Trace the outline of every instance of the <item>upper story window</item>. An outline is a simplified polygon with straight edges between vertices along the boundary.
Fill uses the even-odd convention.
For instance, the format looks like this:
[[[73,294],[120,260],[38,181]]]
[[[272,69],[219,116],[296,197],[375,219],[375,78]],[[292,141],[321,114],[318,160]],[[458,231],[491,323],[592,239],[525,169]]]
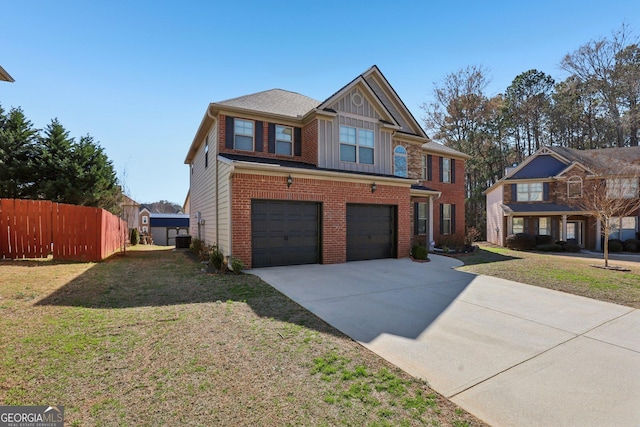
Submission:
[[[446,183],[450,183],[451,181],[451,159],[447,158],[442,158],[442,182]]]
[[[543,183],[524,183],[522,184],[517,184],[517,201],[543,201]]]
[[[365,164],[374,164],[374,131],[346,126],[340,126],[340,160],[346,162],[353,162]]]
[[[142,222],[143,224],[147,224],[148,222],[148,216],[142,216]]]
[[[572,176],[567,182],[567,194],[569,198],[578,198],[582,197],[582,179],[577,176]]]
[[[421,179],[423,180],[427,180],[428,173],[427,168],[427,155],[422,155],[421,158]]]
[[[607,179],[606,184],[607,197],[609,198],[632,199],[638,197],[639,193],[638,178],[616,178],[614,179]]]
[[[235,119],[234,124],[234,148],[239,150],[254,151],[254,122],[249,120]]]
[[[293,132],[293,128],[284,126],[276,125],[275,128],[275,134],[276,144],[275,148],[276,154],[292,155]]]
[[[408,177],[407,162],[407,152],[405,148],[401,146],[397,146],[394,150],[394,175],[400,177]]]

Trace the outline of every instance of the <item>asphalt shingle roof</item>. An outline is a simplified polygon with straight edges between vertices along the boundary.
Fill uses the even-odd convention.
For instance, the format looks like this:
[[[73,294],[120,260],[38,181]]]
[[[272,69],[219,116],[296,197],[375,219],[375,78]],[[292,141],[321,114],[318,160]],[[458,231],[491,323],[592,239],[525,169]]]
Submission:
[[[620,173],[632,167],[636,172],[640,171],[640,147],[636,146],[634,147],[625,147],[601,149],[583,150],[579,150],[563,147],[550,147],[551,150],[571,161],[580,163],[589,168],[594,169],[594,172],[601,171],[607,171],[613,173]]]
[[[256,111],[293,117],[302,116],[321,104],[322,102],[300,94],[280,89],[272,89],[264,91],[218,102],[216,104]]]

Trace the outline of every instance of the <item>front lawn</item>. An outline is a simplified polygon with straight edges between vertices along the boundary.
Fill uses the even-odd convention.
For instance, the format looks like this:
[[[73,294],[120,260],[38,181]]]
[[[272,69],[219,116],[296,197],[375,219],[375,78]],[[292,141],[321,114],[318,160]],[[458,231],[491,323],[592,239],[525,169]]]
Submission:
[[[569,254],[546,254],[531,252],[517,251],[486,244],[480,244],[479,249],[472,255],[458,258],[466,264],[458,269],[464,271],[498,277],[605,301],[611,302],[640,309],[640,263],[626,262],[624,266],[629,272],[607,270],[591,267],[595,265],[603,265],[602,259],[594,259],[574,257]],[[611,265],[623,264],[616,261],[610,261]]]
[[[473,426],[484,424],[431,390],[425,382],[413,378],[346,337],[253,275],[213,275],[202,272],[202,265],[183,252],[141,246],[101,263],[65,263],[50,261],[0,261],[0,405],[64,405],[67,426],[147,426],[172,425],[275,426],[297,425],[304,426],[410,426],[414,425]]]

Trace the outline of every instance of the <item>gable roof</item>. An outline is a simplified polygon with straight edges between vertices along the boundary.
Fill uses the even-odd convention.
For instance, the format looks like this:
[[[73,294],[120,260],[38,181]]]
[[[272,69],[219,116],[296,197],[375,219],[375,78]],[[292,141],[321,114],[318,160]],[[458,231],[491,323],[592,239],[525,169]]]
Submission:
[[[214,103],[214,105],[223,106],[286,116],[297,118],[301,117],[318,106],[322,102],[301,94],[280,89],[271,89],[264,91],[255,93],[234,98]]]
[[[439,143],[432,141],[430,141],[422,145],[422,148],[426,150],[456,157],[470,160],[471,156]]]

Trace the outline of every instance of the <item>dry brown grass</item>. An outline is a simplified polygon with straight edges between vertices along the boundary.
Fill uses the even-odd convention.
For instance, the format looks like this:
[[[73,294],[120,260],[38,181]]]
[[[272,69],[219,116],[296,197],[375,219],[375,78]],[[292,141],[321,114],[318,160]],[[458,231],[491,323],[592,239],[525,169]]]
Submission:
[[[603,265],[602,259],[587,258],[572,254],[551,254],[517,251],[482,243],[474,255],[459,258],[465,265],[459,270],[479,274],[483,274],[552,289],[636,308],[640,308],[640,262],[610,261],[611,265],[623,266],[627,271],[606,270],[592,267],[596,265]]]
[[[406,426],[413,425],[471,426],[483,424],[431,390],[424,382],[416,380],[351,340],[252,275],[215,275],[203,273],[201,265],[182,252],[142,246],[98,264],[79,264],[48,261],[0,261],[0,403],[10,405],[52,404],[65,406],[67,425],[155,426],[160,425],[227,425],[231,426],[334,425]]]

